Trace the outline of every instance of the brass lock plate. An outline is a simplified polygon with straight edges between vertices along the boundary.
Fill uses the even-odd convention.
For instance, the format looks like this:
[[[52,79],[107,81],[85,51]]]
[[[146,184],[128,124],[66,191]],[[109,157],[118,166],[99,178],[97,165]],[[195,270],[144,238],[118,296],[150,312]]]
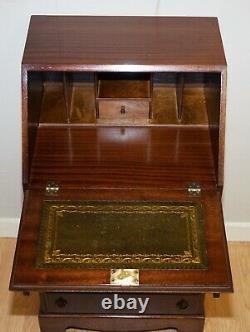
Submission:
[[[113,285],[130,286],[134,286],[139,285],[139,270],[137,269],[111,269],[110,278],[110,284]]]

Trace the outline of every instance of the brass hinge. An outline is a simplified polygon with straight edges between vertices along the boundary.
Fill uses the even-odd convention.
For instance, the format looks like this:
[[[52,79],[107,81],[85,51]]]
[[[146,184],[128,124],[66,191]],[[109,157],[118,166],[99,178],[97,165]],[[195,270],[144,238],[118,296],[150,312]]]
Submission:
[[[46,185],[45,192],[48,195],[56,195],[54,194],[58,193],[59,189],[60,188],[58,183],[53,181],[48,181]]]
[[[200,184],[196,182],[191,182],[193,183],[189,183],[187,187],[187,191],[190,196],[200,196],[201,194],[201,188]]]

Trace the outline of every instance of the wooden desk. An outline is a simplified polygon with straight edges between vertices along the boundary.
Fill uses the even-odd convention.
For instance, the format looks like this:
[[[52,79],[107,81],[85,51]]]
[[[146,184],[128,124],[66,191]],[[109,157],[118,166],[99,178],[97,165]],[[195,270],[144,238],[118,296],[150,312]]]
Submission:
[[[10,286],[11,290],[40,292],[41,304],[39,319],[42,332],[61,332],[70,327],[108,331],[132,331],[166,329],[183,332],[203,331],[204,319],[203,299],[205,293],[232,292],[232,282],[221,205],[221,195],[223,184],[225,110],[226,90],[226,63],[217,21],[213,18],[169,17],[106,17],[32,16],[22,63],[23,172],[24,204]],[[193,204],[201,207],[202,213],[199,221],[203,226],[206,266],[179,267],[140,268],[137,285],[112,284],[111,270],[102,266],[88,267],[62,264],[70,259],[56,241],[54,248],[56,252],[65,255],[59,266],[39,266],[38,261],[43,225],[45,201],[52,201],[56,204],[78,202],[127,202],[173,204]],[[66,230],[63,235],[72,245],[71,256],[87,254],[74,252],[74,240]],[[169,232],[166,239],[177,234]],[[188,231],[191,240],[195,235]],[[132,268],[128,263],[126,269]]]

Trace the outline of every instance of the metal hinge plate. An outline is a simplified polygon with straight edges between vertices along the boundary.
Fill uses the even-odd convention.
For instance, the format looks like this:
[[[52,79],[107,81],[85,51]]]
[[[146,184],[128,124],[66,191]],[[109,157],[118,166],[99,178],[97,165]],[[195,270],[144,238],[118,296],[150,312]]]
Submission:
[[[52,181],[48,181],[46,185],[45,192],[48,195],[53,195],[57,194],[60,188],[59,184],[56,182]]]
[[[191,182],[193,183],[189,183],[187,187],[187,191],[190,196],[201,196],[201,189],[202,191],[200,184],[196,182]]]

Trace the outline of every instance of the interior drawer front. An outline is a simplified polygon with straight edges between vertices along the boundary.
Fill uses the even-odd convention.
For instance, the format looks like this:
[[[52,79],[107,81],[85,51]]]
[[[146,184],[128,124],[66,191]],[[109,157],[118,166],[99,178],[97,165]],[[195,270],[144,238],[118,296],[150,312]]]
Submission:
[[[172,294],[132,293],[43,293],[41,296],[41,311],[44,313],[64,313],[95,314],[99,313],[101,314],[122,315],[120,314],[129,315],[154,315],[203,315],[203,305],[204,295],[200,294]]]
[[[99,117],[98,122],[105,123],[136,123],[147,123],[149,119],[149,101],[145,100],[126,100],[121,99],[117,100],[99,100]]]

